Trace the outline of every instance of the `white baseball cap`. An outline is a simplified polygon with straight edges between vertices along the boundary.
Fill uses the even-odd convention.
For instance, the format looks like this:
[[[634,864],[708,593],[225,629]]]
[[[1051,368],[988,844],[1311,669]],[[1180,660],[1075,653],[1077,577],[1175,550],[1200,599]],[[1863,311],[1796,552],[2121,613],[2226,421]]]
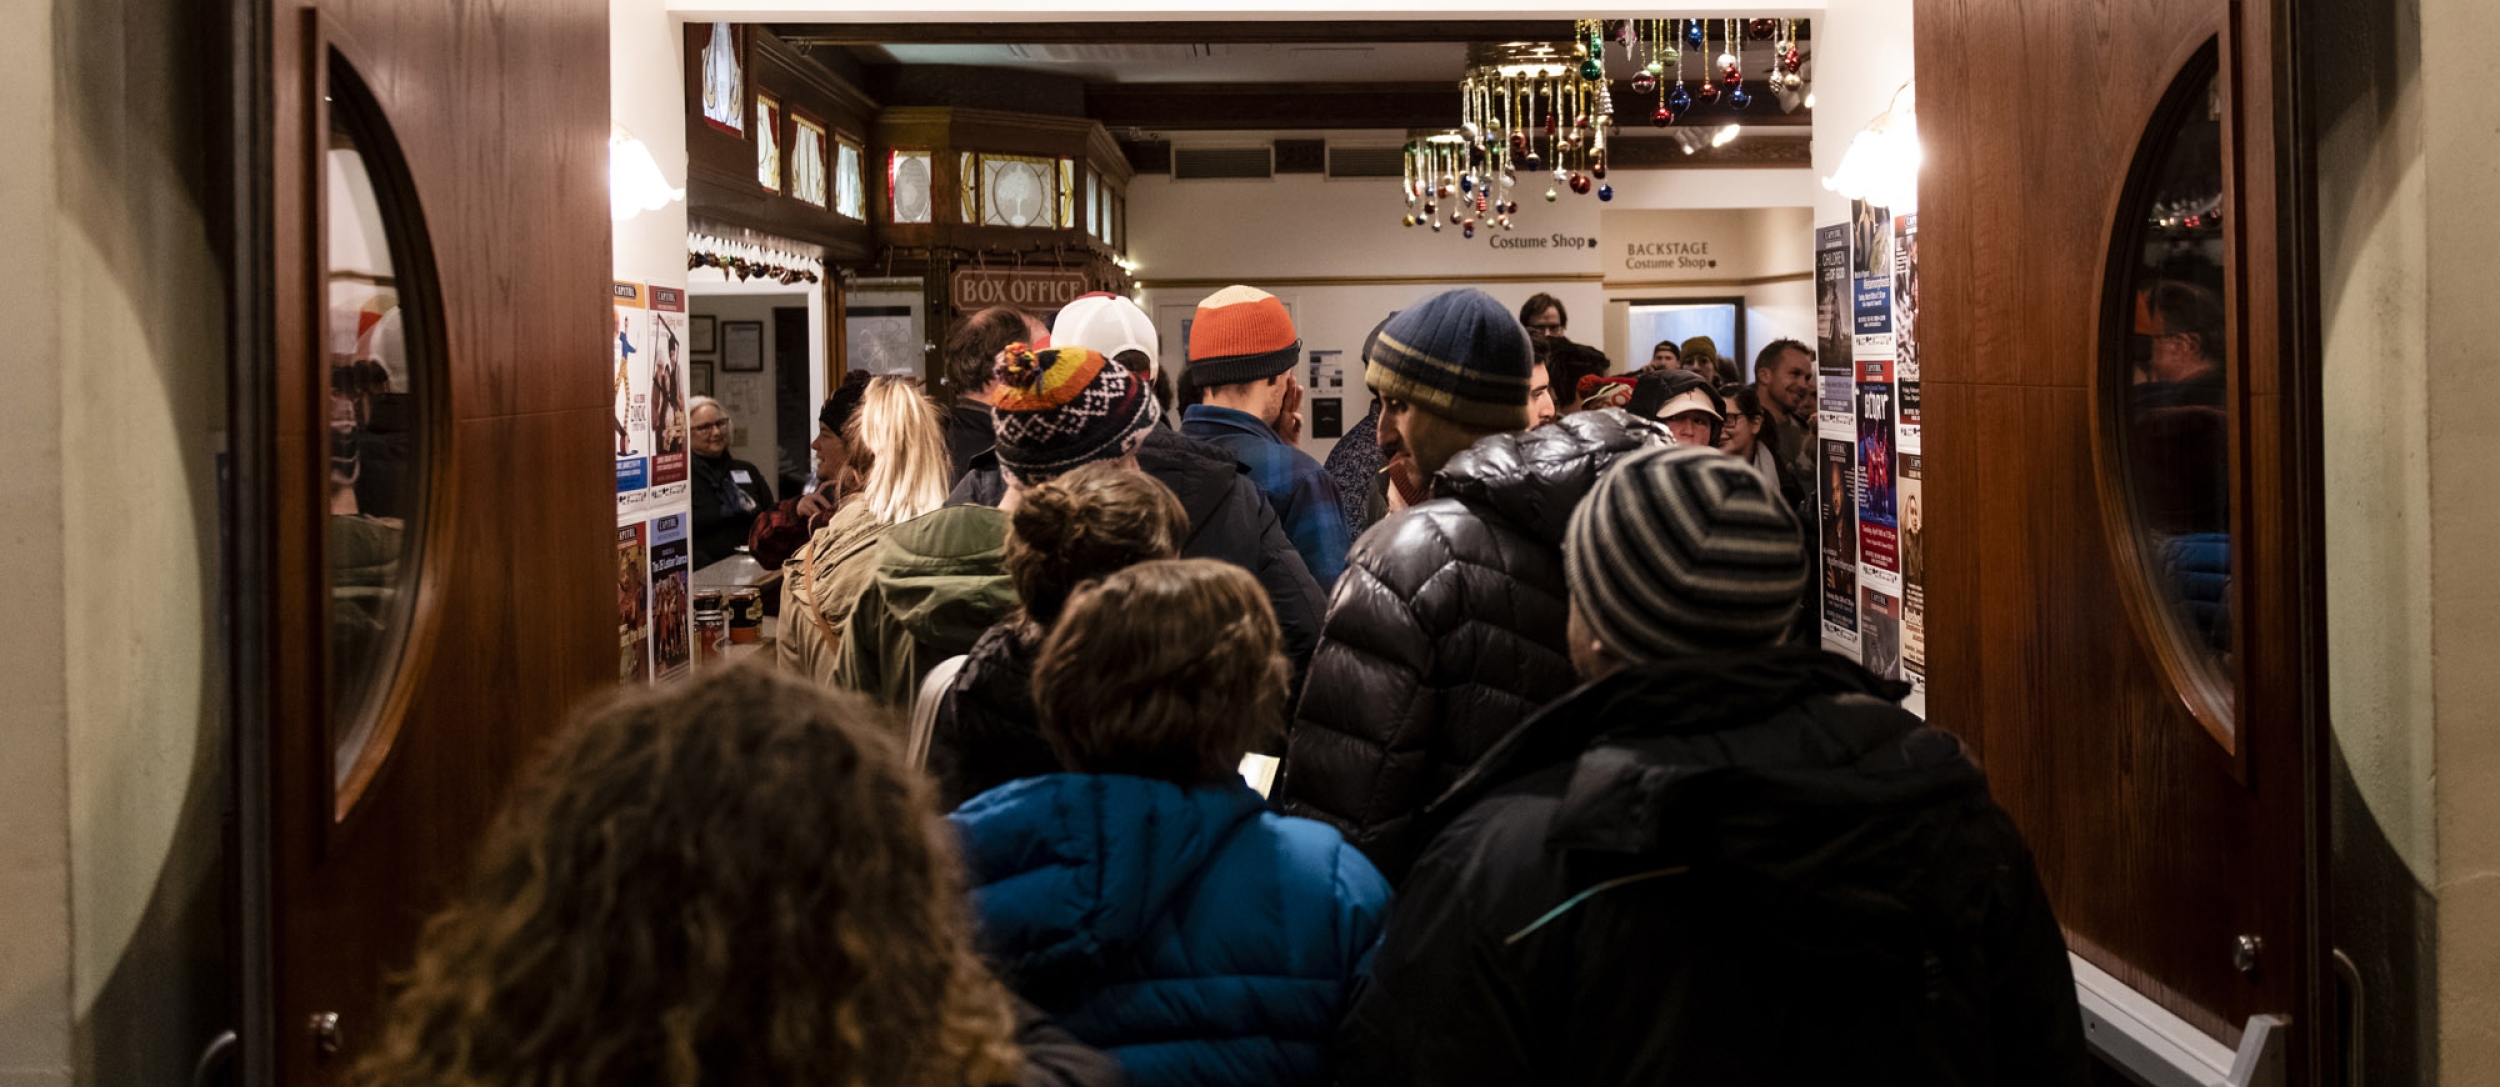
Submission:
[[[1050,333],[1052,345],[1084,347],[1111,359],[1130,349],[1144,353],[1151,367],[1160,368],[1159,339],[1151,319],[1130,299],[1106,292],[1095,292],[1075,299],[1059,310]]]

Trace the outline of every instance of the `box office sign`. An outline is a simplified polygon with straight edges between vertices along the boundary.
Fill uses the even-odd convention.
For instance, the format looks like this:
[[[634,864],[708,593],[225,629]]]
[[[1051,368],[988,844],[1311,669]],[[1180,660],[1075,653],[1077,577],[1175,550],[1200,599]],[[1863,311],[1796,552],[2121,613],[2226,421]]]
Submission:
[[[967,312],[992,306],[1007,305],[1039,310],[1056,310],[1093,289],[1082,271],[1059,269],[1031,270],[958,268],[951,276],[951,301],[956,308]]]

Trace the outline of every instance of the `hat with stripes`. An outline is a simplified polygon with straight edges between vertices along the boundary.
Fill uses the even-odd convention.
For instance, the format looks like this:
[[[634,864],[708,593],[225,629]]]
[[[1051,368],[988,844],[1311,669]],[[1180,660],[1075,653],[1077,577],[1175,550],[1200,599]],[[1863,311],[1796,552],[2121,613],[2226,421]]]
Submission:
[[[1634,453],[1618,461],[1602,476],[1571,516],[1563,548],[1570,601],[1607,652],[1635,664],[1688,653],[1769,647],[1785,636],[1808,583],[1805,543],[1798,521],[1778,494],[1745,462],[1711,448],[1679,446]]]
[[[1036,351],[1024,343],[1009,344],[994,372],[1000,387],[993,402],[997,458],[1004,474],[1021,485],[1035,486],[1086,463],[1119,458],[1135,452],[1159,416],[1159,406],[1141,378],[1084,346],[1068,346]]]
[[[1480,290],[1466,288],[1439,293],[1391,318],[1367,350],[1365,382],[1377,395],[1399,398],[1429,413],[1480,430],[1526,430],[1530,420],[1528,405],[1533,354],[1526,330],[1508,309]]]

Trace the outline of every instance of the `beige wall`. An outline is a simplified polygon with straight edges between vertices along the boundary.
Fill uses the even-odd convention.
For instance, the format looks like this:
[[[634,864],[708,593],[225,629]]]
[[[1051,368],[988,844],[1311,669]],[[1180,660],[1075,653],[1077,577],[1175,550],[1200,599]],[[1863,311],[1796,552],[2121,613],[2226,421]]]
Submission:
[[[11,133],[0,234],[15,240],[0,286],[21,316],[5,366],[8,396],[0,398],[0,499],[10,562],[0,569],[0,689],[8,692],[7,728],[0,728],[0,1084],[178,1082],[221,1020],[217,864],[223,795],[223,663],[216,650],[217,523],[215,456],[224,409],[223,289],[204,219],[216,56],[201,46],[221,31],[214,7],[161,0],[11,2],[3,12],[17,29],[0,60]]]
[[[2500,581],[2492,572],[2492,551],[2500,537],[2500,414],[2500,317],[2499,214],[2500,98],[2489,91],[2500,72],[2500,7],[2485,0],[2421,0],[2423,152],[2427,213],[2426,258],[2431,640],[2436,735],[2441,1066],[2445,1083],[2485,1082],[2500,1065],[2500,726]]]

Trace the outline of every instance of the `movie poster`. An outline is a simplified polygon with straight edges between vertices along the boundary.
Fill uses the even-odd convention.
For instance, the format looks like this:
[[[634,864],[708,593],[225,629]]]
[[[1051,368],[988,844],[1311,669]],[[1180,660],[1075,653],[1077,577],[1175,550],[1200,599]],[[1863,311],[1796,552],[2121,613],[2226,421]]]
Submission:
[[[1850,300],[1849,227],[1842,225],[1819,227],[1816,234],[1816,297],[1818,368],[1827,377],[1838,376],[1845,395],[1853,353],[1852,304]],[[1847,413],[1845,402],[1838,407],[1826,406],[1823,410]]]
[[[684,670],[691,661],[690,566],[689,513],[679,512],[656,517],[650,523],[650,626],[655,675],[663,679]]]
[[[1857,629],[1857,529],[1854,490],[1854,443],[1849,440],[1821,440],[1818,520],[1821,528],[1823,625],[1825,633],[1854,639]]]
[[[1893,583],[1899,574],[1896,442],[1894,392],[1888,360],[1860,360],[1858,449],[1858,513],[1861,549],[1867,582],[1878,584]]]
[[[617,500],[620,519],[639,510],[648,502],[651,474],[648,390],[650,385],[649,318],[646,292],[641,284],[613,282],[614,327],[611,341],[614,375],[612,426],[616,462]]]
[[[648,644],[649,618],[646,572],[649,566],[646,542],[646,526],[639,522],[618,527],[617,536],[617,597],[620,647],[620,679],[628,683],[646,681],[650,678]]]
[[[1900,598],[1883,593],[1872,586],[1863,588],[1861,600],[1861,663],[1879,678],[1902,679],[1902,631]]]
[[[650,380],[647,389],[652,454],[650,478],[654,501],[664,500],[689,489],[689,427],[686,414],[689,337],[684,290],[655,285],[648,288],[650,306],[648,346]]]

